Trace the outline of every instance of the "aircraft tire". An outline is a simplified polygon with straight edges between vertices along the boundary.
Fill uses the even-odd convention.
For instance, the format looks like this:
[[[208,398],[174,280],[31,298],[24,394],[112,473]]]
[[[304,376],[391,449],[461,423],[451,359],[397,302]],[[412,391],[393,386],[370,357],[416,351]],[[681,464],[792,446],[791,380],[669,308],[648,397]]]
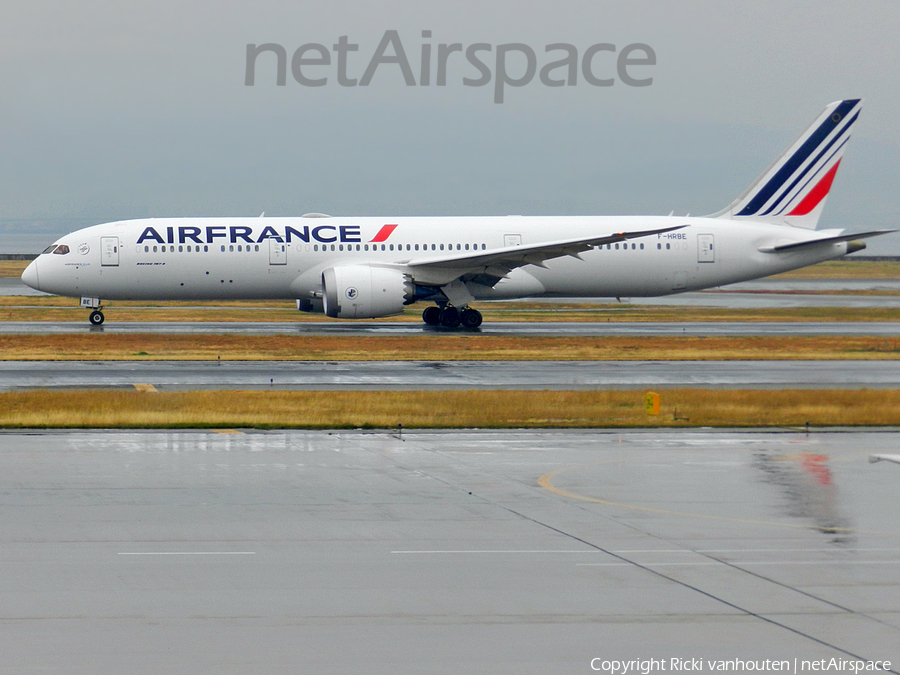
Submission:
[[[470,329],[478,328],[482,324],[483,318],[480,312],[474,309],[468,308],[462,311],[461,316],[461,322],[464,327]]]
[[[422,318],[427,325],[435,326],[440,325],[441,319],[440,320],[441,310],[438,306],[429,306],[423,311]]]
[[[460,326],[461,320],[459,311],[455,307],[447,306],[440,313],[440,324],[447,328],[456,328]]]
[[[105,318],[102,312],[98,310],[90,312],[89,321],[92,325],[97,326],[101,326],[104,322]]]

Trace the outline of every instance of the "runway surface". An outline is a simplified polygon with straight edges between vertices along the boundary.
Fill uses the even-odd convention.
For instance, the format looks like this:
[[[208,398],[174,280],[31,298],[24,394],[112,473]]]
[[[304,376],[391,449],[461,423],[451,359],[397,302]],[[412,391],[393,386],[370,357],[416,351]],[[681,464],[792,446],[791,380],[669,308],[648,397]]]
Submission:
[[[108,322],[99,328],[84,322],[28,322],[8,321],[0,322],[0,334],[52,335],[57,334],[232,334],[267,335],[399,336],[434,334],[473,334],[507,336],[674,336],[815,336],[825,335],[900,337],[900,322],[609,322],[605,321],[587,322],[508,322],[486,321],[477,331],[461,331],[427,326],[419,322],[395,322],[377,321],[355,322],[140,322]]]
[[[676,387],[810,389],[900,388],[900,360],[886,361],[540,361],[518,362],[484,361],[390,361],[382,362],[270,361],[257,362],[137,361],[0,361],[0,390],[87,388],[127,388],[149,384],[162,391],[237,389],[319,390],[455,390],[478,389],[551,390],[638,389],[650,387]]]
[[[884,433],[578,432],[472,432],[383,434],[293,431],[239,434],[180,432],[3,433],[0,437],[0,655],[6,672],[229,674],[248,673],[507,673],[530,674],[599,672],[603,661],[658,658],[672,673],[671,658],[712,660],[857,659],[900,662],[900,523],[897,500],[900,464],[866,461],[871,453],[897,453],[900,433]]]

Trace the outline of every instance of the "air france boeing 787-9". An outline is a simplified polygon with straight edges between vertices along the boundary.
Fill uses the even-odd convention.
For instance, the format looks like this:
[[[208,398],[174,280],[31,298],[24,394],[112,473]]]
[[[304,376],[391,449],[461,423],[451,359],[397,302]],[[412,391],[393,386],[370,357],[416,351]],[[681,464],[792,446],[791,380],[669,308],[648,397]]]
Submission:
[[[861,107],[861,99],[830,103],[805,132],[730,207],[707,217],[652,216],[568,217],[330,217],[320,213],[288,218],[165,218],[122,221],[88,227],[62,237],[29,265],[21,277],[28,286],[49,293],[80,298],[94,325],[103,323],[102,300],[180,300],[295,299],[300,310],[346,319],[375,318],[397,314],[414,301],[434,301],[422,314],[426,324],[476,329],[483,317],[472,305],[475,301],[529,297],[646,297],[692,291],[770,275],[832,259],[866,247],[859,239],[892,231],[882,230],[845,234],[844,230],[814,230]]]

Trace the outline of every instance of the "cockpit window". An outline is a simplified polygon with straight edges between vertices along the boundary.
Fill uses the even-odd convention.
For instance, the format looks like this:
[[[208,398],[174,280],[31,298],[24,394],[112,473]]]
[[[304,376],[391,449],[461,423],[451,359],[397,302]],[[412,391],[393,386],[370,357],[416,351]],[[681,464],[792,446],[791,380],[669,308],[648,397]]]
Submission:
[[[67,245],[58,245],[52,253],[58,255],[63,255],[68,254],[70,249]]]
[[[42,253],[42,255],[52,253],[57,246],[58,245],[54,244],[46,248]]]

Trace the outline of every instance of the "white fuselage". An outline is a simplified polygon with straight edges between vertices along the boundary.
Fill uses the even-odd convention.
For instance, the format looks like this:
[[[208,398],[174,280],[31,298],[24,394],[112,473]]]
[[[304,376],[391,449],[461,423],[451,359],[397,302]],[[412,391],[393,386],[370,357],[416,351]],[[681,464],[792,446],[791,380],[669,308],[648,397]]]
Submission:
[[[469,284],[475,299],[503,299],[540,296],[625,297],[657,296],[711,287],[766,276],[841,256],[847,252],[846,242],[828,243],[776,254],[759,250],[764,247],[818,239],[823,233],[795,228],[714,218],[641,216],[603,217],[507,217],[195,218],[133,220],[103,224],[76,231],[56,241],[69,252],[39,255],[22,277],[28,284],[45,292],[74,297],[97,297],[106,300],[199,300],[304,298],[321,296],[323,270],[342,265],[402,266],[406,263],[599,234],[682,226],[678,230],[594,248],[576,257],[565,256],[547,260],[544,267],[532,265],[519,266],[493,286]]]

